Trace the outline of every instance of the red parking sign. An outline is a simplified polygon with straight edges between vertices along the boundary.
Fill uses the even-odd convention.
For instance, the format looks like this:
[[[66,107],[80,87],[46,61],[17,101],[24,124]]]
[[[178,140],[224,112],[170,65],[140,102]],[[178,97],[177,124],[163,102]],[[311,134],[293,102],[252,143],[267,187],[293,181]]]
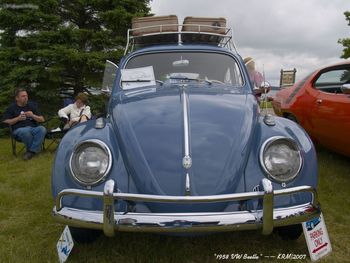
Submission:
[[[331,253],[332,249],[328,233],[322,213],[321,213],[320,217],[318,217],[303,223],[302,225],[310,256],[312,261],[316,261],[327,255]]]

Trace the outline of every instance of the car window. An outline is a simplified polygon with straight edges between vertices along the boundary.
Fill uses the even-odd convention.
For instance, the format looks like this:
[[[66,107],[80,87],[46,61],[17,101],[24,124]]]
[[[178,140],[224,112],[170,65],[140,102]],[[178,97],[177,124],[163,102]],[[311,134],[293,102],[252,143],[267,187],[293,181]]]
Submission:
[[[340,88],[343,84],[348,83],[350,83],[350,68],[347,68],[343,69],[338,69],[330,70],[321,74],[317,79],[314,84],[315,88],[325,92],[337,93],[341,93],[341,89]]]
[[[214,83],[230,85],[237,87],[243,85],[242,75],[239,67],[236,61],[229,55],[215,53],[193,52],[167,52],[165,53],[145,54],[130,59],[125,68],[128,69],[140,68],[149,66],[153,66],[154,74],[156,79],[164,82],[169,81],[173,83],[180,79],[184,79],[197,81],[211,81]]]

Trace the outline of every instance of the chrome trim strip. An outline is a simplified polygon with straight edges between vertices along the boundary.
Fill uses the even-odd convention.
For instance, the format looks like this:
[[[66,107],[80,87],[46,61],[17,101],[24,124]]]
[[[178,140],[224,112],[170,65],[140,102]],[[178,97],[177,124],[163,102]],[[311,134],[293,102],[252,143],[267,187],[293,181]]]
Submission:
[[[189,173],[186,173],[186,186],[185,187],[186,195],[190,195],[190,178]]]
[[[188,95],[185,90],[185,86],[183,86],[182,91],[183,114],[184,135],[184,155],[185,155],[182,160],[182,164],[183,168],[187,170],[186,172],[185,185],[185,193],[186,195],[190,195],[190,180],[188,171],[192,166],[192,159],[190,155],[190,140],[189,119],[189,102]]]
[[[189,105],[188,98],[188,94],[186,93],[184,87],[182,91],[183,110],[183,115],[184,133],[184,151],[185,157],[190,157],[190,150],[189,131],[189,116],[188,109]]]

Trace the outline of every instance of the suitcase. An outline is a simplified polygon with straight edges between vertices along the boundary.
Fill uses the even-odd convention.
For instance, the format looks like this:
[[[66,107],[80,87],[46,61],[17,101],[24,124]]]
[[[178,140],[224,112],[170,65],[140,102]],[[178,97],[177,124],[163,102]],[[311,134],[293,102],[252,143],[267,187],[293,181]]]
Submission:
[[[136,17],[132,19],[132,29],[135,29],[144,27],[155,26],[153,27],[140,29],[131,31],[132,35],[133,36],[137,36],[161,32],[178,32],[178,19],[176,15],[169,15],[168,16],[164,16],[142,17]],[[163,25],[162,27],[159,25]]]
[[[188,33],[182,33],[182,42],[187,43],[203,43],[213,45],[219,45],[224,38],[226,34],[226,18],[217,18],[195,17],[186,17],[183,23],[182,32],[190,32]],[[209,35],[212,34],[219,34],[219,36],[215,35]]]
[[[225,34],[226,28],[225,30],[226,24],[226,19],[224,18],[196,17],[187,17],[184,19],[182,31],[199,32],[212,33],[221,34]],[[224,28],[219,28],[222,27]]]

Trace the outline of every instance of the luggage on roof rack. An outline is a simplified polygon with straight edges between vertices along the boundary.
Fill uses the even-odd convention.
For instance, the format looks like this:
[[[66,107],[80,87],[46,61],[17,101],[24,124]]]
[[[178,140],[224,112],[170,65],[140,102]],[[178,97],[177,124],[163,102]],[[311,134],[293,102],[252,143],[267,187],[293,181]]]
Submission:
[[[178,32],[178,19],[176,15],[169,15],[168,16],[164,16],[142,17],[134,17],[132,20],[132,35],[135,36],[145,35],[154,33],[171,32]]]
[[[167,16],[139,17],[132,18],[132,30],[130,31],[131,35],[134,39],[134,44],[140,47],[144,46],[148,46],[156,44],[177,43],[178,41],[178,19],[176,15],[169,15]]]
[[[183,24],[182,31],[187,32],[185,31],[208,33],[222,34],[226,34],[227,29],[226,26],[226,19],[224,18],[199,17],[198,17],[185,17]]]
[[[178,19],[176,15],[167,15],[169,16],[137,17],[132,19],[132,29],[128,29],[127,43],[125,51],[125,55],[129,51],[147,46],[166,44],[208,44],[222,47],[226,47],[232,50],[237,50],[232,39],[232,30],[226,27],[226,18],[185,17],[183,24],[178,24]]]
[[[183,34],[182,35],[182,40],[184,43],[195,42],[210,44],[217,45],[223,40],[227,33],[226,22],[226,18],[198,17],[186,17],[184,20],[182,30]]]

